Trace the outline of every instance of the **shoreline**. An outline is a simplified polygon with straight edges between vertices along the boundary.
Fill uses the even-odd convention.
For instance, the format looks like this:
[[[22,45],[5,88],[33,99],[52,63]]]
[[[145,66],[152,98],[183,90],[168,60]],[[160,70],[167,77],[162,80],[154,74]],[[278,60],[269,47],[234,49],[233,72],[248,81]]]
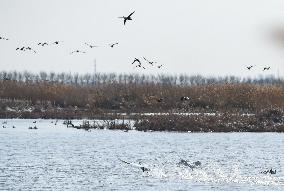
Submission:
[[[79,125],[74,125],[73,128],[88,130],[91,129],[99,129],[122,130],[127,131],[129,130],[146,131],[185,132],[284,132],[284,118],[282,112],[275,110],[269,110],[264,112],[255,114],[225,113],[217,112],[219,113],[210,113],[206,112],[202,113],[132,113],[128,114],[124,113],[106,113],[96,114],[86,117],[83,115],[78,116],[64,115],[69,117],[63,117],[64,112],[60,114],[56,117],[58,113],[54,113],[51,118],[43,117],[39,117],[39,114],[31,115],[35,113],[29,112],[30,116],[26,114],[19,117],[15,115],[8,115],[11,117],[5,117],[1,114],[1,119],[42,119],[61,120],[68,121],[72,124],[72,120],[82,120],[83,123]],[[100,121],[103,123],[95,123],[95,121]],[[93,120],[93,124],[89,123]]]

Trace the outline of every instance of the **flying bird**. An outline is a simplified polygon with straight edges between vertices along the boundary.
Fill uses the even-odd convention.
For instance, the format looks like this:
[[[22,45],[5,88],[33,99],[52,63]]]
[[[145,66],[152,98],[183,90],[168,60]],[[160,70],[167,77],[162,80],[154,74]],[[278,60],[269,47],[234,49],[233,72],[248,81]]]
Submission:
[[[70,52],[70,54],[79,53],[85,53],[83,54],[87,53],[84,51],[77,50]]]
[[[38,42],[38,45],[43,47],[49,44],[46,42],[42,43],[41,41],[39,44]]]
[[[160,65],[156,67],[160,68],[159,69],[164,65]]]
[[[99,47],[100,46],[93,45],[87,44],[89,43],[84,43],[91,48]]]
[[[6,38],[0,36],[0,40],[8,40],[10,39]]]
[[[269,67],[265,67],[264,66],[263,71],[268,70],[271,68]]]
[[[34,52],[35,54],[36,52],[36,51],[30,47],[26,47],[25,50],[29,50]]]
[[[125,16],[119,17],[117,18],[123,18],[124,20],[124,25],[125,25],[127,20],[132,20],[131,16],[133,15],[135,11],[134,11],[126,17]]]
[[[143,58],[143,59],[153,66],[154,63],[156,63],[158,62],[150,61],[144,57]]]
[[[247,70],[251,70],[251,69],[253,66],[252,65],[245,68],[249,69]]]
[[[108,45],[112,48],[114,48],[114,46],[119,44],[117,41],[116,43],[110,44]]]
[[[20,47],[16,48],[16,50],[25,51],[27,50],[32,51],[35,53],[36,53],[36,51],[30,47],[23,47],[19,48]]]
[[[136,62],[140,63],[138,64],[141,65],[141,61],[137,58],[134,58],[134,61],[131,63],[134,64]]]
[[[60,43],[64,41],[56,41],[52,43],[58,45]]]

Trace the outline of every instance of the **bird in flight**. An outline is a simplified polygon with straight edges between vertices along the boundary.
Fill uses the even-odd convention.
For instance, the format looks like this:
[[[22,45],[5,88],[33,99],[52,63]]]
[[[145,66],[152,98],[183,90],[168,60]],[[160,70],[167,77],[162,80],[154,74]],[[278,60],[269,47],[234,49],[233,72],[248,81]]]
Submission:
[[[141,65],[141,61],[137,58],[134,58],[134,61],[131,63],[134,64],[136,62],[140,63],[138,64]]]
[[[6,38],[0,36],[0,40],[8,40],[10,39]]]
[[[164,65],[160,65],[156,67],[160,68],[159,69]]]
[[[24,49],[32,51],[35,53],[36,53],[36,51],[30,47],[27,47]]]
[[[153,66],[154,63],[156,63],[158,62],[150,61],[144,57],[143,58],[143,59]]]
[[[43,47],[49,44],[46,42],[42,43],[41,41],[39,44],[38,42],[38,45]]]
[[[70,54],[79,53],[85,53],[83,54],[87,53],[84,51],[77,50],[70,52]]]
[[[249,69],[247,70],[251,70],[251,69],[253,66],[252,65],[245,68]]]
[[[91,48],[99,47],[100,46],[92,45],[91,45],[87,43],[84,44]]]
[[[118,45],[118,42],[111,44],[108,45],[112,48],[114,48],[115,45]]]
[[[271,68],[269,67],[265,67],[264,66],[263,71],[268,70]]]
[[[141,62],[138,58],[134,58],[134,61],[131,63],[134,64],[136,62],[138,62],[138,65],[135,66],[141,68],[146,69],[144,66],[143,67]]]
[[[125,16],[119,17],[117,18],[123,18],[124,20],[124,25],[125,25],[127,20],[132,20],[131,16],[133,15],[135,11],[134,11],[126,17]]]
[[[58,45],[60,43],[64,41],[56,41],[52,44],[54,44]]]
[[[27,50],[32,51],[35,53],[36,53],[36,51],[30,47],[23,47],[19,48],[16,48],[16,50],[25,51]]]

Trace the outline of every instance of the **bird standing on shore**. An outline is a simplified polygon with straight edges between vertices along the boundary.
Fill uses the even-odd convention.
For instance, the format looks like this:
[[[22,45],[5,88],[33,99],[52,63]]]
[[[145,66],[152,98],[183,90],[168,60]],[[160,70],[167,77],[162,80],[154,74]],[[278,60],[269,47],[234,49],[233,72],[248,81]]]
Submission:
[[[124,25],[125,25],[127,20],[132,20],[131,16],[133,15],[135,11],[134,11],[126,17],[125,16],[119,17],[117,18],[123,18],[124,20]]]

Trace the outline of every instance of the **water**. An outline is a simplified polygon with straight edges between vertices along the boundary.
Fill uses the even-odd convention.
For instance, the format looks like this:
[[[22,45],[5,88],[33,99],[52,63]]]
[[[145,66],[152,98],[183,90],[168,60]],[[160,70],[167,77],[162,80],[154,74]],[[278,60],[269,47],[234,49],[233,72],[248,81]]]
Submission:
[[[29,126],[34,126],[31,120],[12,119],[14,120],[0,120],[0,190],[128,190],[240,190],[284,190],[284,174],[283,170],[284,162],[284,134],[276,133],[185,133],[121,131],[97,130],[88,131],[66,128],[59,120],[56,126],[49,120],[37,120],[37,130],[28,129]],[[181,157],[192,162],[199,160],[202,164],[200,168],[192,170],[187,167],[177,166]],[[148,172],[144,172],[139,168],[122,162],[118,159],[145,165],[152,170]],[[259,173],[270,168],[276,169],[278,174],[272,175]],[[2,128],[2,122],[7,121],[6,128]],[[13,124],[17,128],[12,128]]]

